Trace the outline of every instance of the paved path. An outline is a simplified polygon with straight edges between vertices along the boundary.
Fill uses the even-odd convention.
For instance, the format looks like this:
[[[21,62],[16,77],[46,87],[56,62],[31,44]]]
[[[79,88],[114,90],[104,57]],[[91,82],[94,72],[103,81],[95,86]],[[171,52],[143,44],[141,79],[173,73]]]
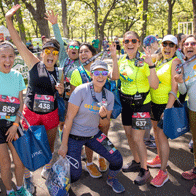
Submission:
[[[190,152],[188,148],[188,144],[191,138],[191,134],[188,133],[172,141],[169,141],[170,145],[170,152],[168,172],[169,172],[169,180],[164,186],[160,188],[156,188],[152,186],[148,183],[146,185],[140,186],[135,185],[133,182],[136,177],[138,173],[127,173],[119,172],[118,178],[124,186],[126,190],[123,194],[116,194],[112,191],[111,187],[106,184],[107,172],[103,174],[102,178],[96,179],[91,178],[87,172],[83,170],[80,180],[73,184],[71,189],[70,196],[112,196],[116,195],[133,196],[190,196],[190,190],[194,182],[182,179],[181,175],[182,171],[192,168],[193,164],[193,156]],[[116,120],[112,120],[111,125],[109,132],[109,137],[110,139],[122,154],[123,158],[125,164],[132,160],[133,157],[129,149],[128,144],[125,133],[121,124],[121,117],[119,116]],[[45,185],[45,180],[41,178],[40,174],[41,172],[41,168],[34,173],[34,182],[36,186],[36,193],[33,195],[40,196],[49,196],[47,189]],[[153,159],[156,155],[156,150],[148,150],[148,159]],[[59,138],[57,134],[57,139],[55,145],[55,160],[57,157],[57,153],[60,143]],[[0,178],[0,186],[2,190],[1,196],[5,196],[5,189],[2,183],[2,181]],[[151,175],[155,176],[159,169],[150,169]],[[96,153],[94,153],[94,162],[98,164]],[[13,175],[13,183],[15,183],[15,179]],[[12,163],[12,172],[14,167]],[[82,163],[84,167],[84,162],[82,162]]]

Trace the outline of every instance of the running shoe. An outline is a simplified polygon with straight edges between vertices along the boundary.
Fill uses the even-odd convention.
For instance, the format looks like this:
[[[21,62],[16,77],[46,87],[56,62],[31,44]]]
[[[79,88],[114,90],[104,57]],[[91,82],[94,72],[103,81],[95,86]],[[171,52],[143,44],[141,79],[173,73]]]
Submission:
[[[182,177],[187,180],[192,180],[196,178],[196,167],[188,171],[186,171],[182,173]]]
[[[46,180],[48,178],[50,171],[50,169],[46,170],[45,166],[44,166],[41,173],[41,177]]]
[[[98,170],[95,164],[94,163],[88,166],[87,165],[86,163],[85,166],[85,170],[89,173],[91,177],[96,178],[100,178],[102,175]]]
[[[122,171],[125,172],[136,172],[140,171],[141,166],[139,162],[138,164],[135,160],[131,160],[133,161],[131,162],[126,165],[122,167]]]
[[[196,195],[196,183],[194,183],[193,187],[191,189],[190,193],[194,195]]]
[[[138,185],[142,185],[146,184],[146,183],[149,179],[151,175],[150,176],[150,171],[148,170],[144,170],[146,169],[141,168],[139,174],[138,175],[134,181],[134,183]]]
[[[147,166],[155,168],[153,167],[161,167],[161,161],[158,155],[152,160],[148,161],[147,162]]]
[[[5,194],[8,196],[19,196],[16,194],[17,193],[13,191],[8,194],[9,195]]]
[[[167,182],[169,178],[168,179],[168,175],[167,171],[165,172],[161,170],[159,170],[158,174],[151,180],[150,184],[156,187],[161,187]]]
[[[151,141],[152,140],[148,141],[144,141],[145,144],[147,148],[153,149],[157,148],[156,143]]]
[[[35,187],[33,183],[32,176],[32,175],[28,178],[24,178],[24,188],[28,190],[29,193],[34,194],[35,190]]]
[[[108,170],[107,169],[106,160],[105,159],[101,157],[100,159],[99,157],[99,170],[100,172],[104,172]]]
[[[30,194],[28,190],[23,187],[20,188],[20,189],[16,191],[17,195],[20,196],[32,196],[31,192]]]
[[[122,184],[117,180],[119,179],[113,178],[109,179],[106,180],[108,181],[106,181],[108,185],[112,187],[113,191],[116,193],[121,193],[125,191],[125,189]]]

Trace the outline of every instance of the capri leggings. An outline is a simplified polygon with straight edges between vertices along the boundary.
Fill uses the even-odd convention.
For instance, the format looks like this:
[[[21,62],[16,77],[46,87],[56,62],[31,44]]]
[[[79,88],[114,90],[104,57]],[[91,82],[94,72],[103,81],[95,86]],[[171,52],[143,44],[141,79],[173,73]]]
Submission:
[[[123,160],[121,155],[119,151],[114,147],[111,148],[112,144],[107,138],[100,130],[99,133],[92,138],[93,139],[81,140],[76,140],[72,138],[69,137],[68,144],[68,151],[67,155],[68,155],[75,159],[79,162],[79,168],[77,169],[71,165],[70,164],[71,181],[72,183],[76,181],[80,178],[82,171],[81,158],[81,154],[82,146],[85,145],[105,158],[109,163],[109,169],[112,171],[118,171],[122,168]]]

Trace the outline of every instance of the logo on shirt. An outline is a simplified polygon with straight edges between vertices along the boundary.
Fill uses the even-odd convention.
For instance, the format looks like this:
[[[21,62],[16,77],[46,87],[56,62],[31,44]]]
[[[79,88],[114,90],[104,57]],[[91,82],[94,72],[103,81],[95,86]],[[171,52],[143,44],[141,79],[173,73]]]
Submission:
[[[88,110],[92,111],[96,113],[99,112],[100,107],[96,105],[98,104],[95,102],[93,102],[92,105],[86,104],[85,103],[84,107],[90,109]]]

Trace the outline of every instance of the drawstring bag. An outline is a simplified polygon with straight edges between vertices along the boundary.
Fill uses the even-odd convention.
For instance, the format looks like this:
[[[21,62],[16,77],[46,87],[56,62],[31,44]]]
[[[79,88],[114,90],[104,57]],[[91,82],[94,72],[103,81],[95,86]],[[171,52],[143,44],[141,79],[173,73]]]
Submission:
[[[72,164],[77,170],[79,167],[79,165],[78,161],[67,155],[66,156],[64,159],[61,155],[60,157],[53,165],[51,169],[48,177],[45,183],[48,189],[50,196],[67,196],[70,194],[68,193],[70,186],[70,164]]]
[[[48,163],[49,163],[52,158],[52,154],[50,148],[47,135],[46,130],[44,125],[32,126],[30,126],[30,125],[26,119],[22,114],[21,112],[18,112],[18,115],[25,120],[25,121],[28,126],[28,130],[23,132],[25,134],[19,138],[15,141],[12,142],[21,160],[25,167],[31,171],[34,171],[38,169]]]

